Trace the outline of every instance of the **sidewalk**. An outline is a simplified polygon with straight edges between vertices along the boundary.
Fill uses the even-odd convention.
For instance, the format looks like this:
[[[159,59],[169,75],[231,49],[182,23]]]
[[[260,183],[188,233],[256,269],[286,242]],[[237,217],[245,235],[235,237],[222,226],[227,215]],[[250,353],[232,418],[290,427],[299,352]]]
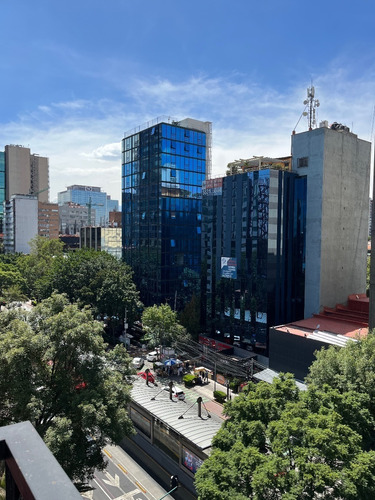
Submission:
[[[225,420],[226,418],[223,414],[223,405],[215,401],[214,400],[214,391],[217,390],[221,391],[227,394],[227,387],[214,381],[209,379],[208,381],[202,385],[197,385],[187,389],[185,388],[185,392],[187,391],[192,392],[197,394],[197,397],[202,396],[205,407],[206,405],[207,410]],[[183,378],[176,375],[170,375],[169,377],[163,378],[157,378],[158,384],[167,385],[169,381],[173,381],[175,384],[184,388]],[[232,400],[238,394],[234,394],[230,389],[229,393]]]

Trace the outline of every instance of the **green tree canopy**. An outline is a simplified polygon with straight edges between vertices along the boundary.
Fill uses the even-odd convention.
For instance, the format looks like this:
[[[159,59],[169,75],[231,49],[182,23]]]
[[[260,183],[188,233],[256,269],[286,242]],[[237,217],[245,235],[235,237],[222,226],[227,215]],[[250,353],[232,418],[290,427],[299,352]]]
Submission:
[[[367,406],[368,400],[354,391],[349,391],[344,394],[326,385],[320,389],[315,386],[300,393],[290,375],[282,375],[271,384],[250,384],[245,392],[225,404],[224,409],[227,419],[213,441],[213,452],[196,473],[195,484],[201,500],[251,499],[262,500],[293,500],[326,498],[352,500],[360,498],[369,499],[375,495],[375,454],[369,447],[368,434],[375,424]],[[350,424],[358,418],[355,428]]]
[[[145,339],[151,346],[164,345],[170,345],[176,340],[186,336],[186,331],[184,327],[180,325],[177,319],[177,313],[173,311],[168,304],[163,304],[159,306],[155,305],[144,310],[142,314],[142,321],[143,327],[146,332]]]
[[[63,243],[54,239],[51,240],[37,236],[30,241],[30,254],[20,256],[17,261],[19,269],[26,283],[26,289],[27,295],[31,298],[35,298],[38,300],[45,298],[44,291],[48,286],[50,270],[55,259],[63,256]]]
[[[46,298],[54,291],[66,294],[71,302],[76,302],[81,305],[90,305],[95,315],[117,317],[119,323],[123,320],[126,307],[129,321],[133,320],[136,316],[140,307],[139,294],[134,284],[132,271],[130,267],[106,252],[101,252],[93,250],[81,249],[81,250],[67,254],[55,259],[48,273],[48,280],[42,294]]]
[[[81,483],[91,476],[96,468],[102,469],[105,465],[101,451],[107,441],[116,442],[132,432],[132,425],[126,410],[129,401],[130,359],[121,345],[108,353],[102,338],[102,324],[93,319],[89,309],[80,310],[75,304],[69,304],[67,297],[54,294],[51,298],[44,300],[29,313],[15,309],[0,314],[0,426],[26,420],[30,420],[73,481]]]

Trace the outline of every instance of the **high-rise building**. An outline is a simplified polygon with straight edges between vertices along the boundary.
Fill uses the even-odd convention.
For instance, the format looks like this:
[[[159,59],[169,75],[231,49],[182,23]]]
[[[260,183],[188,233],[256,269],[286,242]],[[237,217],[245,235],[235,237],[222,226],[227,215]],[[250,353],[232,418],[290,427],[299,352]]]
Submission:
[[[306,219],[306,178],[301,178],[295,173],[290,172],[290,157],[288,161],[280,160],[268,161],[263,165],[256,161],[236,170],[241,172],[221,178],[207,180],[204,184],[202,226],[202,264],[206,277],[206,293],[202,293],[202,311],[206,319],[206,329],[213,334],[218,333],[235,338],[245,346],[266,350],[268,342],[268,326],[303,318],[304,308],[305,227]]]
[[[366,289],[366,269],[368,226],[370,163],[371,144],[359,138],[346,127],[334,123],[329,129],[326,122],[322,122],[320,128],[292,135],[292,170],[300,176],[305,176],[307,181],[306,234],[305,303],[305,317],[307,318],[321,311],[324,306],[333,307],[338,303],[345,303],[349,295],[363,293]]]
[[[38,200],[36,196],[26,195],[12,195],[9,201],[4,202],[4,249],[5,253],[24,253],[28,254],[30,250],[29,242],[38,235]]]
[[[59,235],[59,216],[58,205],[54,203],[38,202],[38,234],[42,237],[48,239],[58,239]]]
[[[6,192],[5,183],[5,152],[0,152],[0,236],[3,232],[3,220],[4,208],[3,204],[5,200],[5,190]]]
[[[95,209],[96,213],[95,220],[91,219],[89,211],[89,225],[108,226],[109,212],[115,210],[119,210],[119,205],[118,200],[112,200],[110,195],[103,191],[98,187],[82,185],[74,185],[67,187],[66,191],[58,193],[58,203],[61,207],[64,203],[71,202],[84,206]]]
[[[45,202],[49,202],[49,162],[48,158],[42,157],[36,154],[31,154],[29,148],[16,145],[7,145],[5,148],[5,169],[6,173],[5,177],[6,181],[5,185],[6,189],[5,197],[7,201],[14,194],[36,195],[39,201]]]
[[[89,207],[80,205],[76,203],[70,202],[66,202],[58,207],[59,211],[60,230],[62,234],[68,234],[72,235],[79,234],[81,228],[89,225]],[[96,210],[93,208],[91,208],[91,226],[93,221],[95,223],[96,215]]]
[[[141,298],[147,306],[169,301],[170,305],[180,307],[190,298],[199,285],[201,257],[200,248],[201,239],[202,185],[211,166],[211,123],[187,118],[181,121],[177,121],[163,117],[127,133],[122,141],[122,160],[123,254],[126,261],[133,267],[135,280],[141,292]]]

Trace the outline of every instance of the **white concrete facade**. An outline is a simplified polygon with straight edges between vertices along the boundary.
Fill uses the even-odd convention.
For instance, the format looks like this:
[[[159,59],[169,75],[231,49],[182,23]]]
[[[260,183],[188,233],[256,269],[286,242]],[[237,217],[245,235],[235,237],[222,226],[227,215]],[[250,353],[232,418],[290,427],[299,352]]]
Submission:
[[[30,249],[29,242],[38,235],[38,200],[36,196],[18,195],[12,195],[10,202],[5,202],[4,219],[4,245],[5,253],[19,253],[30,254]]]
[[[292,170],[307,177],[306,251],[305,286],[305,318],[321,311],[324,306],[332,307],[339,303],[345,303],[349,294],[364,293],[366,289],[366,264],[368,228],[370,165],[371,143],[357,138],[355,134],[345,131],[337,131],[324,127],[292,136]]]

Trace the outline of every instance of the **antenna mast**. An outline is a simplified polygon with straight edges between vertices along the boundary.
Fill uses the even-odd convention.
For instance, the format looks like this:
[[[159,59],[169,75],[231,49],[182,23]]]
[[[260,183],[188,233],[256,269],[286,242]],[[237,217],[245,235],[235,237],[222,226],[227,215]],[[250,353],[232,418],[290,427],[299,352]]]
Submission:
[[[313,85],[311,85],[311,87],[307,89],[307,98],[304,102],[306,111],[303,112],[303,116],[307,116],[308,118],[308,124],[310,132],[313,128],[317,127],[316,126],[316,108],[320,106],[320,103],[318,99],[315,99],[315,89]]]

